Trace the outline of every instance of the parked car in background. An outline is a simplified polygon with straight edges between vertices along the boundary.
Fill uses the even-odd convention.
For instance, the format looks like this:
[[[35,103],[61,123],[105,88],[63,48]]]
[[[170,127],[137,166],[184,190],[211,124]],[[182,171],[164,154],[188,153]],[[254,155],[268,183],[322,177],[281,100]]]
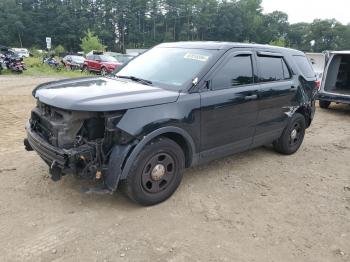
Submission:
[[[124,54],[112,52],[106,52],[103,54],[114,57],[119,63],[124,64],[128,62],[132,59],[136,57],[138,55],[128,54]]]
[[[28,49],[24,48],[12,48],[12,49],[18,56],[22,58],[24,57],[28,58],[30,55],[30,51],[29,53]]]
[[[316,76],[304,53],[296,50],[262,45],[216,42],[180,42],[161,44],[137,57],[115,74],[109,76],[57,81],[39,85],[33,92],[37,103],[26,126],[27,138],[24,143],[28,151],[35,150],[48,165],[53,180],[59,180],[64,174],[72,174],[89,179],[99,180],[102,187],[91,188],[88,192],[111,193],[120,188],[133,200],[144,205],[158,204],[170,197],[180,184],[184,169],[232,154],[272,143],[277,152],[288,155],[295,153],[303,142],[305,131],[311,124],[315,110]]]
[[[81,56],[75,55],[67,55],[62,59],[62,63],[66,68],[74,70],[81,69],[83,68],[85,60],[85,58]]]
[[[102,54],[98,54],[94,53],[96,54],[91,54],[87,56],[85,61],[84,62],[83,69],[84,71],[95,72],[102,74],[100,75],[105,75],[112,72],[122,65],[123,64],[119,62],[113,57]]]
[[[147,51],[147,49],[126,49],[126,54],[131,55],[135,57],[142,54],[143,53]]]
[[[321,108],[328,108],[332,102],[346,104],[350,104],[350,51],[330,51],[326,53],[326,62],[327,62],[323,76],[322,81],[318,95],[319,104]]]

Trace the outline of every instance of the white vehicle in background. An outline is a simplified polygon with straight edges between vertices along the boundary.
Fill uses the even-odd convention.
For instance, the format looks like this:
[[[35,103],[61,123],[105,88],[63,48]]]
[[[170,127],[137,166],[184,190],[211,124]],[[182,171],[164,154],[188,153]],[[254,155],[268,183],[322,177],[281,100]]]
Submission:
[[[323,76],[322,81],[318,95],[319,104],[321,108],[328,108],[333,101],[333,103],[350,104],[350,49],[345,51],[327,51],[325,55],[326,64]]]
[[[18,56],[22,58],[24,57],[28,58],[30,55],[29,51],[27,50],[29,49],[23,48],[12,48],[13,52],[15,52]]]
[[[322,80],[323,72],[324,74],[325,62],[326,58],[324,53],[306,53],[307,58],[309,59],[315,72],[317,76],[317,78],[320,82]]]

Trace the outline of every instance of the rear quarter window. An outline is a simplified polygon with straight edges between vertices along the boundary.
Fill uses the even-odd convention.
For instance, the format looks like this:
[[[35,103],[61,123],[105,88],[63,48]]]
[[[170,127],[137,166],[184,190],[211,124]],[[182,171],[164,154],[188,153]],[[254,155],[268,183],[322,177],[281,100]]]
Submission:
[[[281,57],[263,56],[258,56],[258,65],[260,70],[259,77],[259,81],[262,82],[270,82],[286,80],[290,78],[290,74],[287,66],[284,61],[285,60]]]
[[[302,55],[298,56],[293,56],[294,59],[299,69],[305,77],[310,78],[311,78],[315,77],[315,73],[308,59],[304,56],[300,56]]]

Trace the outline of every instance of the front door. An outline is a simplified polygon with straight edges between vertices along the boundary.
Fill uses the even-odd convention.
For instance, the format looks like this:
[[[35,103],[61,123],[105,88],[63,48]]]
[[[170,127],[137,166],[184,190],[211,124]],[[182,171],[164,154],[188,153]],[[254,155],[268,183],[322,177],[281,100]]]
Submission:
[[[209,74],[206,88],[201,91],[201,158],[208,159],[212,159],[248,149],[252,144],[254,134],[258,108],[257,103],[258,96],[257,94],[259,85],[256,83],[255,74],[255,61],[252,52],[245,51],[239,52],[235,51],[228,54],[223,58],[221,63],[213,70]]]
[[[99,64],[98,60],[99,62],[100,58],[99,55],[95,55],[94,54],[93,59],[91,63],[91,69],[95,71],[98,71]]]

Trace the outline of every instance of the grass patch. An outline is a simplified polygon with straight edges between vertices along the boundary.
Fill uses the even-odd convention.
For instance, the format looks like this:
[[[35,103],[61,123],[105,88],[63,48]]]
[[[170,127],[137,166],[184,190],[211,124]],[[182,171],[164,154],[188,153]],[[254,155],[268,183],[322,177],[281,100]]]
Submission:
[[[61,67],[58,69],[49,66],[49,65],[42,63],[42,58],[40,57],[31,57],[27,58],[24,58],[24,62],[26,66],[27,70],[25,70],[22,74],[18,74],[16,75],[31,76],[58,76],[70,78],[87,76],[91,75],[88,73],[84,73],[79,70],[69,70],[63,67]],[[10,70],[3,70],[2,73],[4,75],[15,75],[17,74],[11,72]]]

